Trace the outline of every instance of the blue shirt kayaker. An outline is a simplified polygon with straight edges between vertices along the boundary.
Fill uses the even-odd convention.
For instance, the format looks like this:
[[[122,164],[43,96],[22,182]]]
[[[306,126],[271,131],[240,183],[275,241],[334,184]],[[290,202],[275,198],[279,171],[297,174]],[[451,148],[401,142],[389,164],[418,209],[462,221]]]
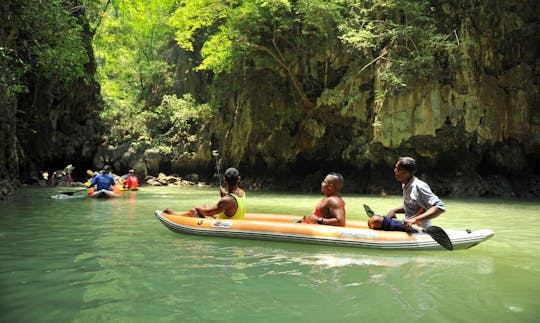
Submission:
[[[103,190],[112,191],[112,187],[113,185],[114,187],[115,183],[114,177],[110,174],[111,170],[110,166],[106,165],[103,170],[103,172],[99,174],[94,178],[90,184],[90,187],[97,185],[97,191]]]

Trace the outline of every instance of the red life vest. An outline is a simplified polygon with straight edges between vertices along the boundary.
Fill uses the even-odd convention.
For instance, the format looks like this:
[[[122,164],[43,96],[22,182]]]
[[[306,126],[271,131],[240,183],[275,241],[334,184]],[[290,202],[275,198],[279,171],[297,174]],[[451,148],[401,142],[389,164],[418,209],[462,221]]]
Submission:
[[[322,206],[324,201],[327,199],[331,198],[333,197],[326,197],[322,199],[316,207],[312,214],[318,217],[318,218],[322,218],[323,216],[320,209],[321,209]],[[316,221],[314,222],[309,220],[308,217],[305,217],[302,221],[302,223],[313,223],[313,224],[317,223]],[[341,198],[339,199],[340,201],[341,206],[344,210],[345,206],[345,203]]]
[[[124,184],[124,188],[125,187],[128,189],[138,188],[139,186],[138,179],[135,175],[131,175],[125,180]]]

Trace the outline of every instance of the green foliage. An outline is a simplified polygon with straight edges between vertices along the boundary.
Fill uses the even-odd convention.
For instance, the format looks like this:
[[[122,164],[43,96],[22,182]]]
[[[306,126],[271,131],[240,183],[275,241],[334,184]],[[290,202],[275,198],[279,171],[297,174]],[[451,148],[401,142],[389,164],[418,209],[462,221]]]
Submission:
[[[34,44],[32,52],[34,58],[34,67],[46,78],[57,78],[61,81],[66,82],[70,82],[77,78],[84,76],[84,66],[88,61],[88,56],[81,37],[82,28],[74,16],[73,17],[65,6],[65,1],[57,0],[51,1],[42,1],[34,2],[34,6],[24,7],[29,9],[26,13],[25,25],[23,23],[23,30],[27,33]]]
[[[212,27],[216,22],[226,18],[231,7],[235,6],[238,1],[208,0],[190,0],[188,1],[181,1],[180,7],[175,12],[170,21],[170,25],[177,28],[176,37],[179,46],[189,50],[193,50],[193,44],[196,40],[194,37],[199,30],[203,30]]]
[[[444,55],[456,47],[447,37],[437,31],[430,1],[424,0],[374,0],[370,1],[360,0],[351,0],[350,17],[340,28],[342,34],[339,38],[354,52],[360,52],[373,65],[378,59],[387,61],[386,68],[380,71],[380,76],[390,92],[406,87],[408,80],[412,77],[430,77],[436,69],[436,56]],[[376,57],[375,61],[370,59]]]
[[[306,0],[293,1],[243,0],[230,1],[214,0],[199,0],[195,1],[183,1],[169,22],[176,28],[176,38],[179,45],[189,51],[200,45],[203,59],[198,68],[209,70],[215,73],[228,73],[239,63],[250,61],[256,63],[258,68],[269,68],[285,76],[297,91],[304,103],[311,105],[304,89],[303,73],[305,61],[320,54],[331,56],[337,39],[335,36],[336,26],[344,20],[343,14],[346,7],[346,1]]]
[[[191,50],[200,45],[203,59],[198,68],[220,73],[229,73],[236,64],[248,61],[254,62],[261,68],[268,68],[278,71],[289,79],[305,102],[312,100],[306,96],[304,88],[314,84],[306,84],[302,72],[307,59],[325,54],[330,58],[339,41],[350,50],[352,56],[358,55],[366,61],[366,67],[380,60],[386,60],[385,68],[379,71],[380,79],[384,81],[390,93],[405,87],[411,76],[430,77],[436,68],[436,57],[443,55],[456,46],[436,29],[433,9],[428,0],[331,0],[268,1],[262,0],[238,0],[232,1],[210,0],[184,1],[168,22],[176,28],[176,39],[181,47]]]
[[[25,77],[30,73],[50,80],[54,80],[64,83],[68,83],[84,76],[84,66],[88,61],[88,55],[82,39],[82,29],[76,17],[71,14],[79,9],[70,6],[70,2],[61,0],[39,1],[27,1],[21,0],[15,1],[17,8],[9,18],[17,22],[18,39],[8,39],[8,42],[14,42],[21,38],[25,42],[17,46],[7,43],[14,48],[0,47],[0,59],[4,66],[10,66],[10,79],[2,80],[8,84],[8,94],[12,95],[28,91],[28,86],[25,82]]]
[[[342,13],[345,1],[334,1],[312,0],[291,1],[241,0],[232,1],[212,0],[198,0],[194,1],[184,1],[171,18],[169,23],[176,28],[176,39],[180,47],[193,51],[195,44],[202,41],[202,52],[204,60],[198,68],[211,70],[215,72],[228,72],[233,64],[246,58],[255,59],[269,55],[280,68],[298,58],[302,51],[308,52],[311,48],[324,47],[325,41],[330,41],[337,23],[343,20]]]
[[[172,35],[172,29],[166,25],[174,0],[130,0],[113,2],[112,6],[107,7],[103,6],[99,7],[104,10],[94,16],[100,18],[100,24],[95,23],[97,29],[93,44],[95,49],[98,66],[98,80],[102,85],[102,94],[109,109],[117,110],[117,114],[139,105],[140,102],[150,98],[156,86],[165,88],[172,86],[174,76],[171,68],[165,61],[168,49],[168,42]]]
[[[172,157],[176,153],[171,147],[185,146],[191,143],[197,143],[199,139],[201,129],[212,115],[212,111],[209,105],[205,104],[197,104],[190,94],[186,94],[183,98],[179,99],[174,95],[165,95],[160,105],[149,110],[144,111],[140,116],[143,121],[148,132],[149,137],[152,138],[153,145],[158,147],[161,152]]]
[[[17,55],[17,51],[6,47],[0,47],[0,81],[7,91],[7,95],[11,96],[22,93],[27,93],[29,90],[26,84],[22,82],[23,75],[29,71],[31,67]]]
[[[186,94],[181,99],[167,93],[174,93],[175,67],[167,62],[168,56],[171,52],[170,43],[174,36],[174,31],[168,22],[177,4],[177,0],[135,0],[117,1],[95,0],[92,11],[94,19],[92,24],[96,30],[94,44],[98,66],[98,77],[106,107],[100,117],[111,127],[105,141],[109,144],[114,143],[109,149],[122,145],[128,145],[130,152],[136,155],[144,152],[150,148],[156,149],[162,154],[171,158],[192,150],[204,134],[201,130],[212,116],[210,105],[198,104],[191,95]]]
[[[191,52],[182,66],[197,65],[196,69],[208,71],[219,77],[214,80],[232,79],[241,67],[249,67],[245,71],[264,71],[283,78],[288,83],[282,87],[295,90],[299,96],[304,110],[293,108],[289,122],[306,133],[314,139],[324,135],[324,125],[311,120],[314,103],[327,85],[326,76],[333,78],[328,84],[338,82],[345,61],[356,60],[365,66],[359,72],[376,65],[375,73],[382,86],[376,89],[375,114],[381,109],[386,96],[405,87],[413,77],[428,77],[439,71],[437,64],[441,57],[448,58],[448,53],[456,47],[436,28],[433,8],[428,0],[128,0],[122,1],[90,0],[93,9],[89,11],[93,19],[92,27],[97,28],[94,43],[99,70],[98,77],[107,108],[101,115],[114,129],[110,130],[121,138],[123,129],[139,139],[132,145],[160,147],[162,152],[172,156],[201,138],[201,131],[213,116],[209,107],[199,105],[190,97],[178,98],[164,94],[176,93],[174,86],[175,70],[166,60],[170,52],[169,41],[175,39],[180,47]],[[225,101],[230,94],[221,88],[220,97],[215,98],[216,102]],[[349,57],[343,58],[344,49],[348,51]],[[375,128],[381,125],[375,120]]]

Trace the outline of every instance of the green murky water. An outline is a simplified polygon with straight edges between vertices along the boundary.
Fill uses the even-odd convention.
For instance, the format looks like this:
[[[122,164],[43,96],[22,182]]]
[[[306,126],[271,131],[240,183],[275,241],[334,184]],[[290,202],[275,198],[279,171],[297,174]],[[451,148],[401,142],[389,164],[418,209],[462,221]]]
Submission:
[[[540,266],[540,228],[536,223],[540,215],[540,201],[462,200],[444,199],[449,210],[434,223],[444,228],[489,228],[495,231],[495,237],[471,249],[456,251],[379,251],[276,242],[190,236],[170,232],[152,215],[155,209],[168,207],[183,211],[197,204],[210,204],[217,200],[217,189],[171,188],[145,188],[140,192],[126,192],[120,199],[94,200],[82,196],[63,200],[51,199],[56,190],[39,188],[23,188],[14,200],[0,202],[0,322],[362,322],[539,322]],[[248,192],[249,211],[303,215],[311,210],[320,199],[319,195],[299,195]],[[346,196],[348,218],[364,218],[362,203],[384,212],[400,203],[400,197]]]

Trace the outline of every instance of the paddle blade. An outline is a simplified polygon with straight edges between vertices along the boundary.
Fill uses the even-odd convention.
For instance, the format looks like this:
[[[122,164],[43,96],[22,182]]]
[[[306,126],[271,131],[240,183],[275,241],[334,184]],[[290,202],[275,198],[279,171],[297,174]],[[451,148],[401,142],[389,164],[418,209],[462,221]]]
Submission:
[[[447,249],[449,250],[453,250],[453,245],[450,239],[446,233],[442,228],[435,226],[431,226],[424,230],[424,232],[428,234],[437,242],[442,246]]]
[[[88,187],[78,190],[72,191],[63,192],[59,192],[59,194],[65,195],[69,195],[70,196],[76,193],[84,191],[90,188]]]
[[[368,206],[365,203],[363,206],[365,210],[367,216],[370,218],[374,215],[375,215],[374,211]]]

